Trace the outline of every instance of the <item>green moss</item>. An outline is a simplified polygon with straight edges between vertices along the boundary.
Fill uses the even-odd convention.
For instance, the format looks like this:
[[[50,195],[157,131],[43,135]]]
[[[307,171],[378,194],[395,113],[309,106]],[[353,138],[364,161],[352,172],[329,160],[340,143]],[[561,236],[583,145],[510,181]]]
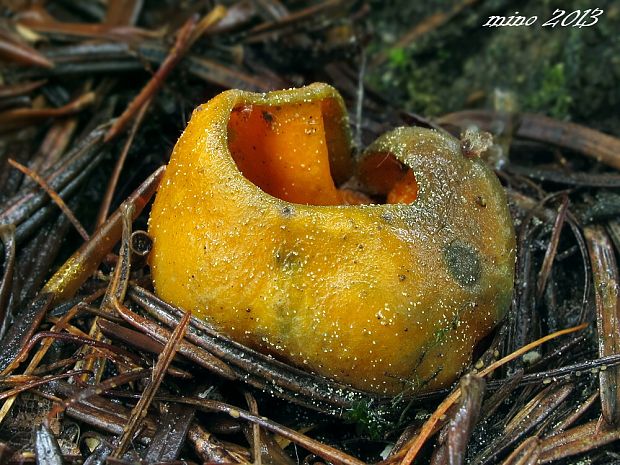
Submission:
[[[404,68],[407,64],[409,60],[408,56],[404,48],[400,47],[394,47],[389,52],[389,58],[390,66],[395,69]]]
[[[573,100],[567,85],[564,63],[558,63],[550,67],[544,69],[540,89],[524,97],[524,102],[526,107],[533,111],[546,113],[550,116],[562,119],[569,115],[569,111]]]
[[[357,434],[372,440],[379,440],[384,438],[386,433],[395,427],[394,421],[390,418],[392,414],[391,410],[384,407],[379,407],[372,402],[363,402],[361,401],[354,404],[351,409],[347,410],[344,415],[345,421],[355,425]]]

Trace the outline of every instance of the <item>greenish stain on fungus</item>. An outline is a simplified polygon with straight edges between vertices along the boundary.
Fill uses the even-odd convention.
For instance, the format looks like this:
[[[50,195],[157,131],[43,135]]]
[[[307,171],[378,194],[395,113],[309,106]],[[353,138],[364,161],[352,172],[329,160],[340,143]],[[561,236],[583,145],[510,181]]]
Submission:
[[[479,252],[472,247],[459,241],[454,241],[447,246],[444,250],[444,260],[451,276],[461,285],[465,287],[472,287],[479,281],[482,271],[482,269]]]

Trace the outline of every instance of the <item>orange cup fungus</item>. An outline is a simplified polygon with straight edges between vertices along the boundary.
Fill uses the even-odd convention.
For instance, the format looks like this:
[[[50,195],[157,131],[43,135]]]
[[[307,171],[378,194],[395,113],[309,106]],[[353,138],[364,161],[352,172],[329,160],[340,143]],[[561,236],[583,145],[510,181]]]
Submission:
[[[412,127],[398,128],[380,137],[357,160],[353,159],[347,116],[341,97],[331,86],[317,83],[303,88],[259,94],[230,89],[197,108],[175,148],[152,209],[148,231],[155,240],[150,260],[157,295],[205,320],[238,342],[319,374],[369,392],[390,395],[449,386],[471,361],[473,348],[503,317],[512,295],[515,240],[504,189],[482,160],[463,156],[458,139],[436,131]],[[356,189],[338,188],[346,181]]]

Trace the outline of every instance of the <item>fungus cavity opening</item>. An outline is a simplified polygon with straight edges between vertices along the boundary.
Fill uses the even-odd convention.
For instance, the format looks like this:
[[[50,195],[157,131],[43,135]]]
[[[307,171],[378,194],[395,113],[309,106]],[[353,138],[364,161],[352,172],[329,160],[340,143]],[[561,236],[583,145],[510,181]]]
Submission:
[[[385,202],[390,204],[399,203],[409,204],[414,202],[417,198],[418,194],[418,184],[414,172],[409,168],[402,164],[392,153],[386,152],[375,152],[366,154],[360,163],[358,169],[359,180],[371,194],[385,198]]]
[[[389,187],[384,193],[373,188],[369,190],[373,198],[357,190],[337,187],[349,180],[353,173],[353,163],[343,116],[339,104],[333,99],[327,98],[319,101],[292,103],[284,103],[280,105],[239,105],[232,110],[228,125],[228,145],[231,155],[240,171],[248,180],[268,194],[291,203],[314,205],[353,205],[377,203],[411,203],[417,195],[417,184],[411,171],[400,169],[399,176],[391,176]],[[381,163],[378,171],[369,178],[382,177]]]

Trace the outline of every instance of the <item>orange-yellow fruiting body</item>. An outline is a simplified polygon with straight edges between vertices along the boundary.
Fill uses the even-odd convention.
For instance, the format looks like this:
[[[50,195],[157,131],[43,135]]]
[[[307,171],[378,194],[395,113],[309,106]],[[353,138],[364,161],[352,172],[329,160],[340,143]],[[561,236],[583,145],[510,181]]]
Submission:
[[[347,117],[339,93],[323,83],[303,88],[260,94],[228,90],[197,109],[175,148],[152,210],[148,231],[155,241],[150,260],[155,289],[162,298],[205,319],[237,341],[320,374],[367,391],[392,395],[403,391],[432,389],[448,385],[469,364],[474,345],[501,320],[510,302],[513,280],[515,238],[505,195],[494,173],[480,160],[463,157],[458,140],[439,132],[417,128],[399,128],[383,136],[368,148],[357,163],[352,160]],[[365,192],[400,204],[342,205],[350,198],[367,199],[336,188],[355,172]]]

